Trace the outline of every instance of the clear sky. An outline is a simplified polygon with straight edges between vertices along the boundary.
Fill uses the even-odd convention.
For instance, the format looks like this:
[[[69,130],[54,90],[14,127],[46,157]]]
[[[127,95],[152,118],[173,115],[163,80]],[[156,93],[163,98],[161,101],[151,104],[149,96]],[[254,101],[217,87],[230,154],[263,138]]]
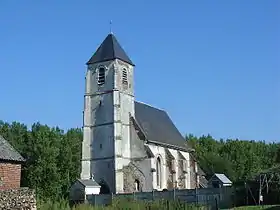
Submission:
[[[197,135],[210,134],[217,138],[232,138],[274,141],[280,140],[280,46],[279,38],[280,16],[280,0],[234,0],[230,1],[220,0],[188,1],[184,0],[164,1],[126,1],[122,0],[92,1],[57,0],[43,1],[23,0],[25,1],[0,1],[0,115],[0,119],[8,122],[17,121],[30,125],[36,121],[53,126],[58,126],[64,129],[82,126],[82,117],[85,70],[87,61],[110,31],[109,21],[113,21],[113,32],[127,53],[136,65],[135,74],[135,85],[136,99],[166,110],[182,134],[191,133]]]

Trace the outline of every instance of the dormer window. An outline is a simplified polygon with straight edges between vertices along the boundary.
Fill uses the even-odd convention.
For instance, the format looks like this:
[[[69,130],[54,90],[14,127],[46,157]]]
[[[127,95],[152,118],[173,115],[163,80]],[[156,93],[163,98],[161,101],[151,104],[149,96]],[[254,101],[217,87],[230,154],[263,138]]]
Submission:
[[[124,68],[122,72],[122,83],[125,85],[129,84],[128,83],[128,79],[127,70]]]
[[[98,85],[103,85],[105,82],[105,67],[101,66],[100,68],[99,66],[98,73]]]

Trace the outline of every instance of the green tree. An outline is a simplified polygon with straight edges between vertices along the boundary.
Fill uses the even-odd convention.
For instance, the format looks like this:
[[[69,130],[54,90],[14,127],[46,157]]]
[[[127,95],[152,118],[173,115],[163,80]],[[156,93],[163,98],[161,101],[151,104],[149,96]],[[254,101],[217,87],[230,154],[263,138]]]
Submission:
[[[57,128],[50,129],[48,126],[37,123],[33,125],[31,131],[29,134],[28,148],[26,151],[28,155],[28,163],[27,161],[28,169],[27,174],[28,186],[33,187],[37,190],[38,195],[43,198],[49,198],[56,199],[61,193],[60,176],[59,171],[57,165],[57,160],[59,153],[59,145],[62,141],[62,131]]]
[[[59,154],[57,159],[57,163],[61,177],[62,196],[65,198],[69,195],[69,189],[72,183],[79,177],[80,173],[81,148],[82,138],[82,133],[81,129],[70,129],[64,136],[60,145],[59,146]]]
[[[279,148],[278,144],[252,141],[245,141],[234,139],[236,140],[229,139],[225,140],[221,139],[218,141],[209,135],[207,136],[196,137],[192,135],[188,135],[186,138],[189,145],[193,147],[196,151],[195,153],[200,165],[205,172],[210,176],[214,173],[224,173],[228,176],[234,181],[248,179],[261,170],[269,168],[276,164],[280,156]]]

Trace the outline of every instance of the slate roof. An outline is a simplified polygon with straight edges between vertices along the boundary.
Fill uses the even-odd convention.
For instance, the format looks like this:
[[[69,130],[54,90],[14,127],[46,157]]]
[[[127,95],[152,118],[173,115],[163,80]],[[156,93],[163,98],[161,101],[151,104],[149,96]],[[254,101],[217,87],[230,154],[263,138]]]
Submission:
[[[208,187],[208,180],[203,176],[199,176],[199,183],[201,187],[206,188]]]
[[[175,146],[176,148],[180,148],[186,150],[192,149],[186,145],[187,143],[185,138],[181,134],[173,123],[168,114],[164,111],[143,103],[135,101],[135,117],[137,122],[141,128],[145,135],[148,141],[157,143],[165,145]]]
[[[199,165],[198,164],[198,169],[199,181],[200,185],[204,188],[207,188],[208,186],[208,181],[205,176],[206,175],[204,171],[203,171]]]
[[[100,186],[96,181],[92,179],[88,179],[84,180],[82,179],[78,179],[78,180],[83,186],[88,187],[100,187]]]
[[[134,66],[133,62],[132,62],[123,49],[119,43],[116,38],[113,34],[109,34],[102,43],[94,54],[87,63],[88,64],[92,64],[100,62],[117,59],[121,60]]]
[[[231,182],[228,177],[224,174],[220,174],[217,173],[213,175],[218,178],[223,184],[232,184],[232,180]]]
[[[22,162],[26,160],[10,145],[7,140],[5,140],[0,134],[0,160],[15,161],[17,161]]]

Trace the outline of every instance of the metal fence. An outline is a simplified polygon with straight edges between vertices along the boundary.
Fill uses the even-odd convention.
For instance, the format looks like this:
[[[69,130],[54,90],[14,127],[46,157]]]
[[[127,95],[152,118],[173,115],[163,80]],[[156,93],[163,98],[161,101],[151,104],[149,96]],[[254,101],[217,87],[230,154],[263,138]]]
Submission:
[[[152,201],[159,203],[157,204],[162,206],[166,209],[170,209],[164,207],[172,205],[177,205],[182,206],[175,209],[186,209],[186,206],[201,206],[208,207],[212,209],[213,207],[218,208],[230,208],[232,205],[232,188],[228,187],[225,188],[208,188],[190,189],[178,190],[175,189],[171,191],[163,191],[143,192],[139,192],[127,194],[110,194],[88,195],[87,198],[87,203],[94,205],[105,205],[112,204],[113,199],[117,200],[140,201],[147,204],[147,210]]]

